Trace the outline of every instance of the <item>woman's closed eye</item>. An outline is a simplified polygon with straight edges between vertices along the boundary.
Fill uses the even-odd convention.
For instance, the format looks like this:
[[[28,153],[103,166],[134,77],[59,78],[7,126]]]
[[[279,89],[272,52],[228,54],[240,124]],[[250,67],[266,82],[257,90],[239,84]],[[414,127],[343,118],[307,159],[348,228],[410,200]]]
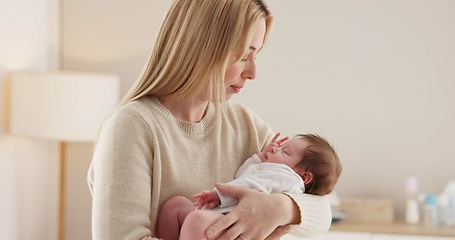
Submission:
[[[248,60],[248,57],[249,59],[251,55],[254,57],[251,57],[255,60],[257,60],[257,56],[255,55],[258,53],[255,53],[251,51],[243,57],[243,58],[239,61],[244,62]]]
[[[243,62],[244,62],[248,60],[250,53],[249,53],[240,60]]]

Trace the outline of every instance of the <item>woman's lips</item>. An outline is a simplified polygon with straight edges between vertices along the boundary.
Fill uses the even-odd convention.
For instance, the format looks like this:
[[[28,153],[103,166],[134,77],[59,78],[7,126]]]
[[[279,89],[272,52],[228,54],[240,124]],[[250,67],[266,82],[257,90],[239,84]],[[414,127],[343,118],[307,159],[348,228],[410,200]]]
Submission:
[[[231,86],[231,87],[234,91],[235,93],[239,93],[242,88],[242,87],[235,86]]]

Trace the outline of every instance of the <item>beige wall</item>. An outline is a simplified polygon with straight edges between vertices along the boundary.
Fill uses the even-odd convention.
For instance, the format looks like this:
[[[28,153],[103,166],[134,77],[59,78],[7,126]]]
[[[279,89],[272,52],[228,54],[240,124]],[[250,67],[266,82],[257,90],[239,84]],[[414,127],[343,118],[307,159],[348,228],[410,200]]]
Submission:
[[[337,188],[340,196],[392,198],[395,202],[398,215],[402,213],[403,187],[405,178],[412,175],[418,177],[423,192],[440,192],[447,181],[455,178],[455,150],[454,146],[455,122],[455,67],[455,2],[448,0],[431,0],[331,1],[305,1],[293,0],[284,2],[270,1],[271,7],[275,10],[276,22],[270,42],[259,59],[260,69],[258,78],[238,99],[246,102],[259,114],[269,121],[276,130],[291,134],[301,131],[320,133],[333,141],[344,164],[344,171]]]
[[[140,72],[151,49],[153,40],[167,5],[167,1],[120,1],[100,0],[96,1],[62,0],[62,69],[113,73],[121,77],[121,96],[125,93]],[[86,178],[87,171],[90,164],[93,148],[92,144],[70,144],[68,152],[68,186],[67,197],[66,240],[91,239],[90,223],[91,207],[91,198],[88,188]]]
[[[258,80],[249,83],[237,100],[243,101],[270,123],[275,130],[291,135],[298,132],[317,132],[333,141],[344,164],[344,171],[336,190],[343,197],[388,198],[394,200],[398,218],[402,216],[404,179],[408,176],[418,176],[423,192],[440,192],[447,181],[454,179],[455,159],[454,137],[455,133],[455,68],[455,2],[450,0],[385,0],[363,1],[354,0],[328,1],[287,0],[268,2],[277,18],[269,43],[258,58]],[[95,1],[63,0],[62,65],[65,70],[89,70],[116,73],[122,77],[122,93],[126,92],[141,70],[152,46],[157,29],[168,1]],[[85,157],[71,163],[69,186],[72,197],[68,199],[69,239],[86,239],[89,234],[90,199],[85,179],[92,149],[90,145],[74,146]]]

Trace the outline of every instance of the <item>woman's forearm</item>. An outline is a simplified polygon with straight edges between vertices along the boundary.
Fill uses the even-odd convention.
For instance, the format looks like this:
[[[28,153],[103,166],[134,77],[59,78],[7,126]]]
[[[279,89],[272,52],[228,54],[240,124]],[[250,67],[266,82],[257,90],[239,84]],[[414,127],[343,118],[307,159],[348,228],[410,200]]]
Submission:
[[[330,226],[332,217],[330,203],[328,196],[319,196],[308,194],[285,194],[292,199],[294,207],[291,209],[298,208],[298,217],[293,210],[288,210],[294,213],[292,220],[290,221],[292,225],[291,228],[290,233],[296,236],[301,237],[310,237],[327,232]],[[296,221],[296,217],[301,219]]]
[[[294,201],[292,198],[285,194],[279,193],[275,193],[271,194],[278,198],[280,202],[282,202],[279,206],[283,207],[280,214],[284,217],[284,220],[285,224],[298,224],[301,222],[300,219],[300,211],[299,207]]]

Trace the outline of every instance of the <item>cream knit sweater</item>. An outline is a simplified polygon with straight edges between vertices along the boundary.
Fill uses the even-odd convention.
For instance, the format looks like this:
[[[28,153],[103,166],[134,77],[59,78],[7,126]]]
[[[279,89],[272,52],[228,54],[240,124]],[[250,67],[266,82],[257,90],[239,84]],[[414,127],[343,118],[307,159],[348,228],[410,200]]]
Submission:
[[[273,134],[269,126],[249,109],[239,103],[229,102],[226,110],[217,121],[215,107],[210,105],[203,120],[198,123],[189,123],[178,120],[153,97],[146,97],[121,107],[108,116],[102,126],[88,175],[89,188],[92,194],[92,232],[93,240],[140,239],[154,239],[156,222],[160,207],[169,198],[176,195],[188,197],[203,190],[212,189],[215,183],[223,183],[233,180],[236,171],[247,158],[261,150],[270,140]],[[331,214],[328,198],[304,194],[288,194],[299,205],[301,213],[301,224],[292,227],[291,233],[303,237],[325,232],[330,226]]]

